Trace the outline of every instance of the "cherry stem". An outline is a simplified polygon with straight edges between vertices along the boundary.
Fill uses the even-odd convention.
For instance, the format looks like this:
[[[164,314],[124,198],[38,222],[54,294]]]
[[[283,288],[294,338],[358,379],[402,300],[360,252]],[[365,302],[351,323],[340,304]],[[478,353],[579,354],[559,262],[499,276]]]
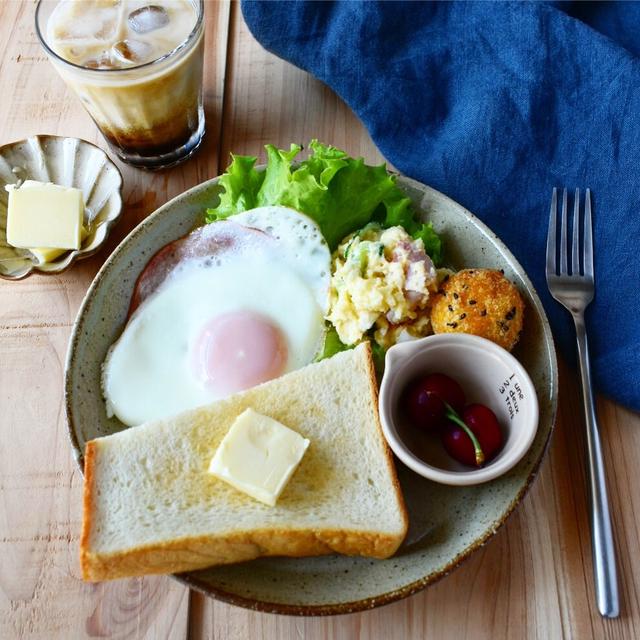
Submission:
[[[459,415],[449,404],[444,402],[446,409],[445,414],[446,418],[450,420],[464,430],[471,440],[474,447],[476,464],[481,467],[485,460],[485,457],[480,444],[476,436],[468,426],[464,422]]]

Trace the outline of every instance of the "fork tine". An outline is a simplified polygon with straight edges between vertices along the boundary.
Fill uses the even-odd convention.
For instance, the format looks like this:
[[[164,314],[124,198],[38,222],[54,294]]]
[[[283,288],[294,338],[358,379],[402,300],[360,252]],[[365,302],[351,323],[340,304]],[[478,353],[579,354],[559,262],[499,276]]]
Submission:
[[[547,240],[546,255],[546,272],[547,276],[556,273],[556,244],[557,222],[557,190],[554,186],[552,194]]]
[[[578,187],[575,191],[573,223],[572,244],[572,267],[571,269],[572,275],[580,275],[579,242],[579,223],[580,201],[580,190]]]
[[[560,248],[560,275],[566,274],[568,273],[567,260],[567,189],[564,187],[563,193],[561,225]]]
[[[584,223],[584,249],[583,253],[584,275],[587,277],[594,278],[593,252],[592,221],[591,206],[591,198],[590,189],[586,189]]]

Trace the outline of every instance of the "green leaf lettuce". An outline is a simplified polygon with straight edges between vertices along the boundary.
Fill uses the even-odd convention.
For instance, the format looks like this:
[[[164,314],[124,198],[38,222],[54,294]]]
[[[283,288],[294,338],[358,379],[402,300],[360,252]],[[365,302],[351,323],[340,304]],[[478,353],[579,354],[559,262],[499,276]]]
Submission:
[[[272,145],[266,145],[267,165],[265,170],[256,170],[256,157],[232,155],[232,161],[219,183],[224,188],[218,206],[206,210],[206,222],[214,222],[252,208],[270,205],[282,205],[301,211],[316,221],[331,249],[335,249],[344,237],[373,221],[377,221],[385,227],[401,225],[414,237],[423,239],[426,251],[436,264],[440,264],[442,257],[441,241],[431,225],[418,220],[409,200],[395,184],[395,178],[387,172],[385,165],[367,166],[362,158],[351,158],[343,151],[314,140],[310,142],[311,156],[294,166],[294,159],[301,150],[301,146],[292,144],[289,151],[281,150]]]

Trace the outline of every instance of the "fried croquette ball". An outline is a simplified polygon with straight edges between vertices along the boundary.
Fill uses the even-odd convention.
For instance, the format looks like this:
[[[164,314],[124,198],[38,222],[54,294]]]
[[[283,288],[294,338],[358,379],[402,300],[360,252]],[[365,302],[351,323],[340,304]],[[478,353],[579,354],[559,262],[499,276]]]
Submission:
[[[434,333],[467,333],[486,338],[509,350],[513,348],[519,339],[523,324],[524,303],[516,287],[500,271],[485,269],[464,269],[442,281],[435,301],[431,308],[431,322]]]

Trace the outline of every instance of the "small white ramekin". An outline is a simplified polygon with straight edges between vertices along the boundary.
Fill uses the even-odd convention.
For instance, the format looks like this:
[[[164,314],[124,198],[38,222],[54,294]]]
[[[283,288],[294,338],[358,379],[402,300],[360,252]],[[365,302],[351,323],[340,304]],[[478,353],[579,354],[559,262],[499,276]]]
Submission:
[[[390,348],[386,354],[385,371],[380,388],[379,409],[383,432],[389,445],[400,461],[421,476],[443,484],[456,485],[471,485],[487,482],[507,472],[523,457],[533,442],[538,426],[538,401],[533,383],[520,363],[507,351],[489,340],[468,334],[452,333],[435,335],[415,341],[400,343]],[[467,403],[476,402],[486,405],[496,414],[505,438],[503,449],[494,459],[480,469],[470,469],[448,456],[438,437],[422,433],[407,421],[402,408],[402,394],[410,382],[418,376],[432,373],[444,373],[459,382],[466,394]]]

